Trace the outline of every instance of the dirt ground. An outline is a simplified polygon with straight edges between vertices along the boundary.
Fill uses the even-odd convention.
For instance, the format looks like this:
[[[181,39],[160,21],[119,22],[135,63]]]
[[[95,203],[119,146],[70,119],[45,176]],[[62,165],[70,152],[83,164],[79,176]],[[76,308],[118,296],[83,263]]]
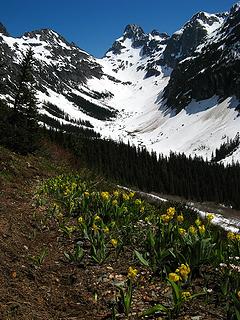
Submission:
[[[72,246],[71,240],[67,241],[59,237],[59,233],[55,226],[52,227],[43,223],[45,212],[41,212],[41,208],[37,209],[34,205],[34,193],[40,182],[47,178],[63,172],[68,172],[73,169],[71,157],[62,150],[52,146],[50,163],[43,157],[21,157],[4,149],[0,149],[0,264],[0,319],[22,319],[26,320],[35,319],[107,319],[111,313],[108,304],[110,300],[104,297],[112,296],[112,289],[111,280],[113,276],[113,267],[108,265],[100,267],[94,265],[80,266],[72,265],[64,259],[64,251],[69,251]],[[45,249],[47,254],[43,262],[38,266],[34,261]],[[101,296],[98,292],[100,286]]]

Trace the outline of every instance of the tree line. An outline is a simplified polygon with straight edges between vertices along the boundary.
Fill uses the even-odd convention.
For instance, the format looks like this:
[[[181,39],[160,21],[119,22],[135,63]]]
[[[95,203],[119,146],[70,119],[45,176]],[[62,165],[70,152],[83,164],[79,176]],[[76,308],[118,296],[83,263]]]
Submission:
[[[158,155],[154,152],[149,152],[144,148],[134,146],[110,140],[80,137],[72,134],[65,134],[61,132],[52,131],[48,137],[54,141],[71,150],[78,158],[82,164],[109,179],[120,184],[132,186],[147,192],[151,191],[165,194],[176,195],[188,199],[199,201],[211,201],[232,206],[237,209],[240,209],[240,167],[239,163],[226,166],[215,162],[206,162],[200,157],[188,157],[184,154],[178,154],[171,152],[169,156]]]

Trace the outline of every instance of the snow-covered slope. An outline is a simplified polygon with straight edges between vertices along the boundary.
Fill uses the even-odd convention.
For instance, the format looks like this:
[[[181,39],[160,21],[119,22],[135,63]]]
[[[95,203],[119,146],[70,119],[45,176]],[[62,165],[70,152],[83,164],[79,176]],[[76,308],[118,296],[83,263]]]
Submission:
[[[171,36],[154,30],[146,34],[141,27],[136,25],[127,25],[122,36],[116,40],[102,59],[97,59],[72,43],[68,42],[55,31],[46,29],[29,32],[19,38],[12,38],[4,27],[0,24],[0,55],[4,69],[0,76],[0,98],[8,100],[9,104],[13,100],[19,63],[24,52],[31,46],[35,53],[36,62],[35,69],[38,97],[42,113],[48,116],[60,120],[45,106],[49,103],[64,111],[67,117],[60,119],[62,123],[80,119],[85,121],[104,137],[133,143],[164,154],[174,151],[200,155],[209,159],[213,152],[224,142],[235,137],[240,128],[239,77],[240,72],[239,67],[239,3],[231,9],[230,13],[214,14],[200,12],[195,15],[179,30]],[[240,150],[236,149],[224,160],[229,163],[240,159]]]

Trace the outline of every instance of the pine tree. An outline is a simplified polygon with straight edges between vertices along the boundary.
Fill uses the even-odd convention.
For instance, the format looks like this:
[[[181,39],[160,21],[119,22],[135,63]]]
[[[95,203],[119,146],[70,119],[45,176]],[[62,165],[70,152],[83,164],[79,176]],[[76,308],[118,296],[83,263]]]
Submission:
[[[37,146],[38,134],[38,123],[37,119],[38,115],[36,94],[35,87],[34,88],[35,83],[33,75],[33,70],[34,62],[33,51],[30,47],[24,56],[20,65],[20,70],[15,99],[14,104],[13,112],[11,121],[13,126],[13,135],[11,143],[14,150],[18,152],[23,154],[30,153],[36,150]]]

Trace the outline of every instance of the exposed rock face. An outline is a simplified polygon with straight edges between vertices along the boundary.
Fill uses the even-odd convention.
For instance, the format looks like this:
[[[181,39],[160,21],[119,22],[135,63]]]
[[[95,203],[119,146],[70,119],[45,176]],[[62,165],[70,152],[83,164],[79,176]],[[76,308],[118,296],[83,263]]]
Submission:
[[[22,38],[16,38],[16,42],[11,45],[5,32],[1,38],[0,36],[1,46],[1,56],[4,61],[4,65],[8,65],[11,77],[11,81],[8,84],[10,94],[14,95],[14,84],[17,78],[17,73],[19,60],[21,60],[22,54],[28,46],[32,47],[35,53],[36,62],[35,67],[35,75],[38,90],[45,92],[47,87],[59,93],[63,93],[70,88],[78,88],[80,83],[81,84],[85,83],[88,78],[95,77],[100,78],[102,74],[101,66],[97,64],[94,58],[73,44],[68,43],[65,39],[53,30],[45,29],[29,32],[24,34]],[[3,90],[8,90],[5,85]]]
[[[165,33],[161,33],[154,29],[150,34],[145,33],[141,27],[134,24],[128,24],[123,32],[123,36],[114,42],[111,48],[107,51],[106,55],[110,52],[117,55],[121,54],[126,47],[126,40],[131,40],[131,46],[133,49],[142,48],[141,55],[150,55],[162,50],[161,45],[165,45],[169,36]]]
[[[184,25],[183,28],[173,34],[169,40],[167,44],[166,50],[164,52],[164,62],[168,65],[174,68],[178,62],[193,54],[197,46],[203,41],[206,36],[214,30],[218,28],[223,22],[227,14],[219,14],[215,15],[211,14],[211,15],[204,12],[200,12],[193,16],[191,20]]]
[[[123,34],[123,41],[128,38],[132,40],[132,46],[133,48],[137,48],[143,46],[148,40],[148,35],[144,33],[143,29],[141,27],[134,24],[130,24],[126,26],[126,27]]]
[[[239,5],[235,5],[232,9],[229,16],[222,25],[211,37],[207,38],[204,44],[199,46],[193,55],[180,62],[173,71],[168,85],[165,90],[165,97],[169,106],[174,107],[179,111],[187,105],[192,99],[201,100],[209,98],[216,94],[222,97],[226,97],[234,95],[240,98],[240,14]]]
[[[6,36],[10,36],[10,35],[7,30],[5,26],[0,22],[0,33]]]

